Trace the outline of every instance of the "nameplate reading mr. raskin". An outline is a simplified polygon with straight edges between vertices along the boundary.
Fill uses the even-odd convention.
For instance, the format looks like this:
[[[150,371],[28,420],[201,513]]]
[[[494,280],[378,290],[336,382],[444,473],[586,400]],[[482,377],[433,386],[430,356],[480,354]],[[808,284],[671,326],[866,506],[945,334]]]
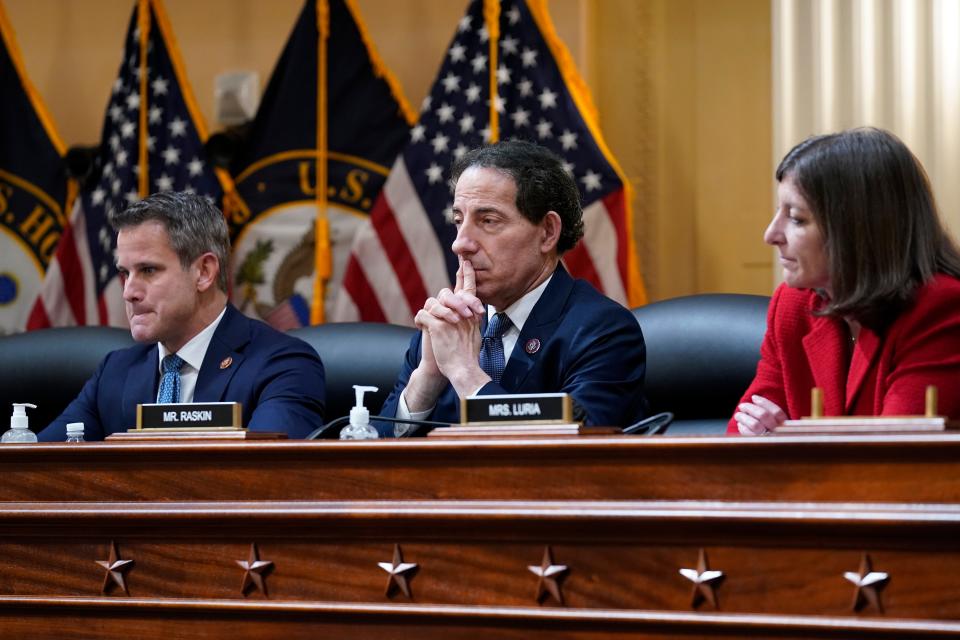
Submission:
[[[572,399],[567,393],[546,393],[544,394],[502,395],[478,395],[465,398],[461,406],[461,424],[525,424],[568,423],[572,422]]]
[[[206,403],[139,404],[138,409],[137,429],[168,429],[239,428],[241,419],[241,404],[234,402],[214,402]]]

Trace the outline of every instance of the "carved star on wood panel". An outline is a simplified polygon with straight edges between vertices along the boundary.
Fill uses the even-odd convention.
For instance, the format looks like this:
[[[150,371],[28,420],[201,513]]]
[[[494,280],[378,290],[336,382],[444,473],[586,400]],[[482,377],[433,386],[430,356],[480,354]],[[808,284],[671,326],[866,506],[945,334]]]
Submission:
[[[715,589],[719,587],[724,578],[724,572],[709,569],[707,555],[702,547],[699,551],[697,569],[681,568],[678,572],[693,583],[692,598],[692,607],[696,608],[705,600],[711,604],[715,609],[720,609]]]
[[[268,596],[266,581],[266,576],[272,568],[274,564],[272,561],[260,560],[256,543],[251,543],[249,555],[247,560],[238,560],[235,562],[245,570],[241,586],[241,592],[245,597],[252,588],[259,590],[264,596]]]
[[[553,560],[551,547],[548,544],[545,548],[541,565],[528,566],[528,570],[539,577],[535,599],[541,604],[549,593],[559,604],[564,605],[562,590],[562,581],[569,569],[567,565],[556,565]]]
[[[130,595],[125,582],[125,572],[132,568],[134,561],[121,559],[119,553],[118,548],[115,542],[111,540],[108,560],[97,560],[95,562],[106,570],[102,587],[101,593],[106,594],[112,587],[116,586],[123,590],[126,595]]]
[[[844,577],[856,586],[852,607],[853,611],[858,612],[868,603],[882,613],[884,612],[880,593],[890,579],[889,573],[872,571],[872,563],[869,555],[865,553],[861,559],[860,567],[858,572],[845,572]]]
[[[385,596],[390,597],[395,587],[399,589],[408,599],[412,599],[412,596],[408,579],[412,578],[412,573],[408,578],[407,573],[415,571],[418,567],[417,563],[404,562],[401,549],[399,544],[395,544],[392,562],[379,562],[378,566],[388,573],[388,579],[385,591]]]

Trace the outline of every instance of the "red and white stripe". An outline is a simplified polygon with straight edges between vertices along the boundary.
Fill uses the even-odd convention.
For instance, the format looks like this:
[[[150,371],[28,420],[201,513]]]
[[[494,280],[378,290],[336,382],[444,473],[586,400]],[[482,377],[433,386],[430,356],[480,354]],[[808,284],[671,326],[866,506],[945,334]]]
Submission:
[[[450,285],[446,272],[443,251],[449,251],[449,247],[441,247],[411,182],[403,158],[396,161],[369,221],[357,234],[333,315],[334,321],[372,321],[411,325],[415,314],[427,297]],[[629,248],[623,190],[618,190],[584,209],[585,236],[575,248],[564,255],[564,263],[573,276],[589,281],[601,292],[624,305],[628,303],[626,282]]]
[[[31,311],[27,324],[27,330],[54,327],[86,325],[104,325],[127,327],[128,323],[123,306],[122,293],[118,278],[114,277],[108,284],[99,300],[95,294],[94,275],[87,239],[86,218],[80,197],[75,202],[69,226],[65,230],[45,276],[40,293]]]

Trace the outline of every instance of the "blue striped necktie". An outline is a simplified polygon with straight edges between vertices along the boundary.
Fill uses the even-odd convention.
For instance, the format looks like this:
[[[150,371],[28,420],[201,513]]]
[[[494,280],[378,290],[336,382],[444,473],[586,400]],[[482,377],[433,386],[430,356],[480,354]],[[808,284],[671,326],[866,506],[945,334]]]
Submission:
[[[181,382],[180,377],[180,370],[185,363],[184,360],[175,354],[170,354],[163,359],[162,366],[163,373],[160,383],[158,395],[158,402],[162,404],[173,403],[177,403],[181,402],[180,395]]]
[[[505,367],[505,357],[502,336],[513,325],[508,316],[503,311],[495,314],[488,324],[482,339],[479,361],[482,370],[489,375],[494,382],[499,383],[502,377]]]

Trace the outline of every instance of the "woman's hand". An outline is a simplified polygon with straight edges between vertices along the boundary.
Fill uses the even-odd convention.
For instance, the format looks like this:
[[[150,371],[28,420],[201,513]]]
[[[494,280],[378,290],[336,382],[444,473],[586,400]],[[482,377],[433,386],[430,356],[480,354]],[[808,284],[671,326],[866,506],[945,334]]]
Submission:
[[[784,423],[787,417],[783,410],[773,402],[759,395],[753,395],[750,403],[741,403],[733,417],[737,424],[739,433],[743,435],[761,435],[771,432]]]

